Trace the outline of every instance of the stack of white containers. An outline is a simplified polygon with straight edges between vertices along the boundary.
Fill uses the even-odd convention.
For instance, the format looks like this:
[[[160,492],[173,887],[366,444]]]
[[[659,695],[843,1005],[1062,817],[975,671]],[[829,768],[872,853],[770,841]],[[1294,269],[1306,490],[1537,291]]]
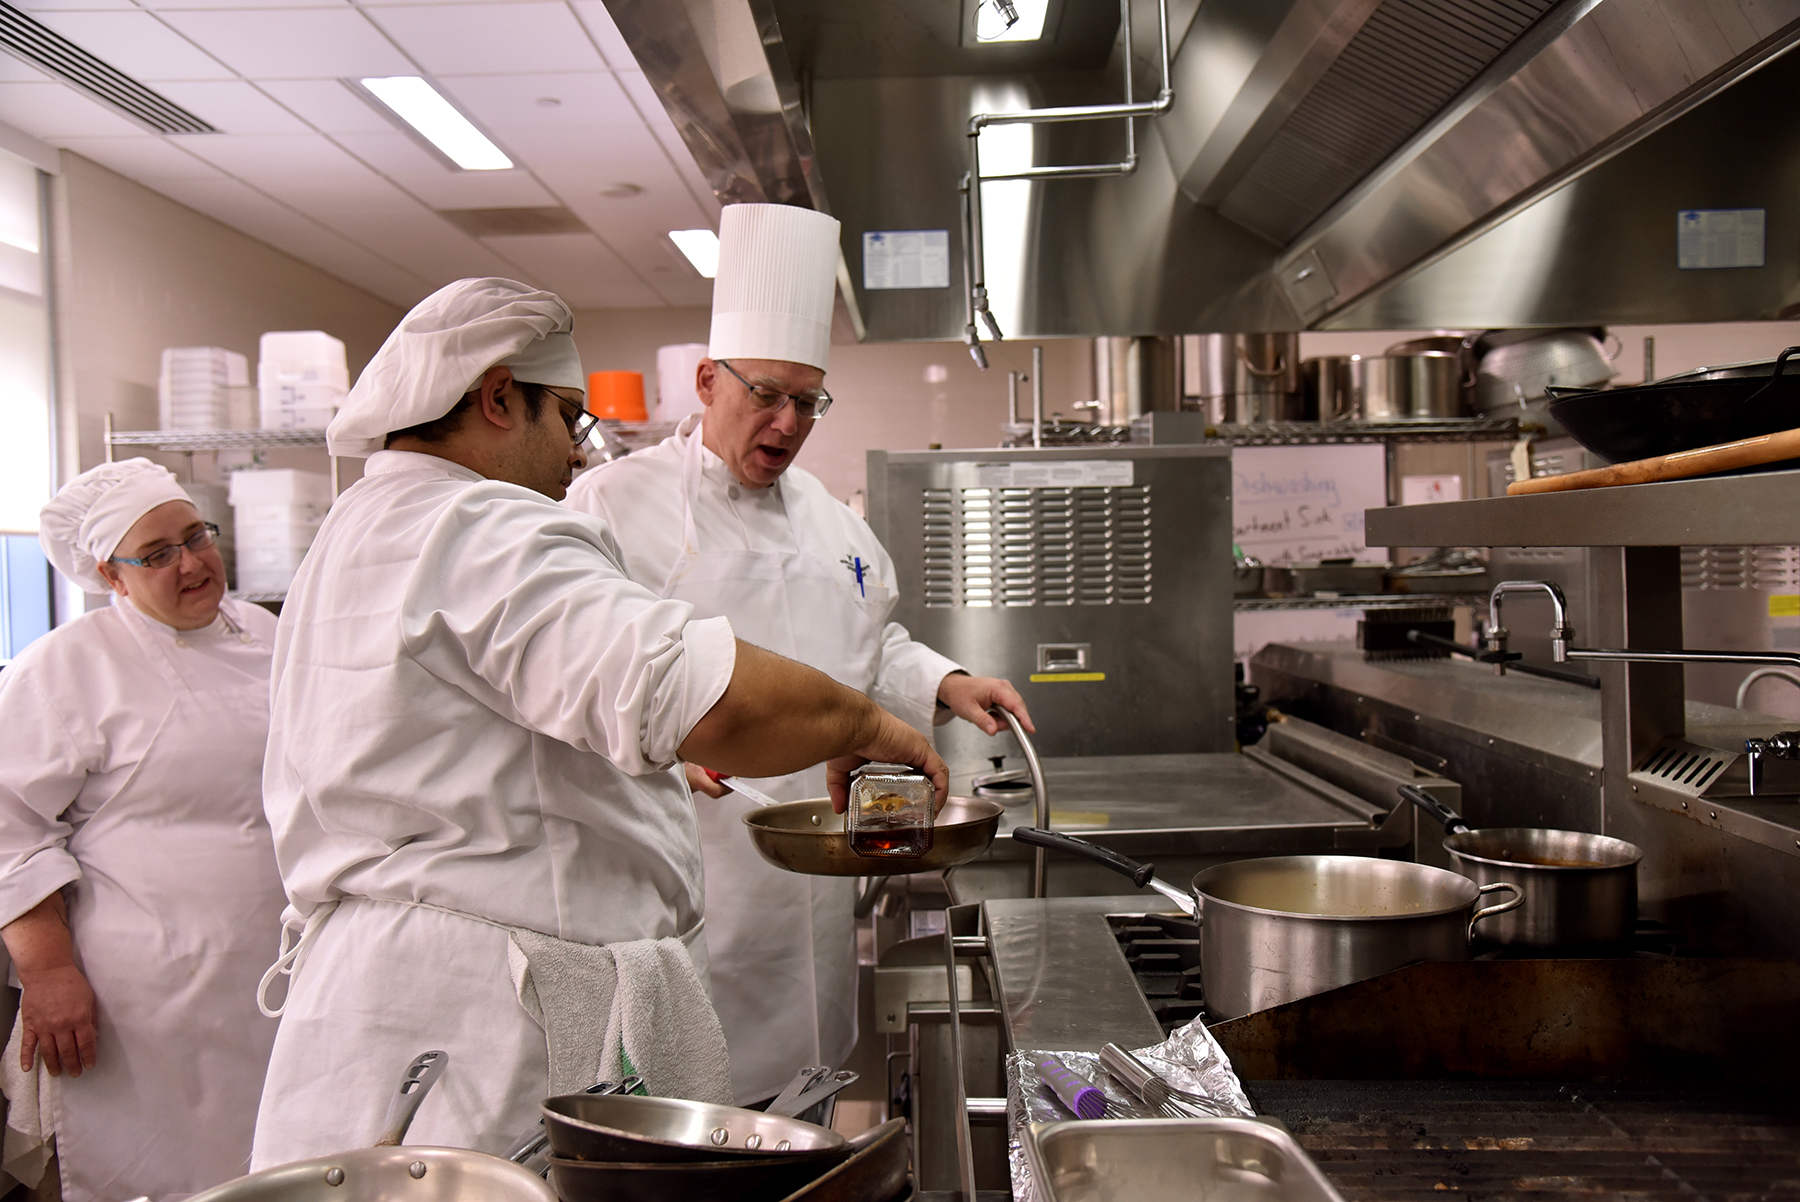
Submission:
[[[327,426],[349,389],[345,343],[321,331],[266,332],[260,338],[258,380],[262,427],[266,429],[319,429]]]
[[[160,428],[165,429],[219,429],[228,426],[228,388],[245,387],[249,384],[247,356],[216,347],[183,347],[163,349],[158,384]]]
[[[230,476],[229,501],[233,508],[236,543],[237,588],[244,593],[265,594],[286,592],[332,501],[330,478],[325,474],[289,469],[239,470]]]

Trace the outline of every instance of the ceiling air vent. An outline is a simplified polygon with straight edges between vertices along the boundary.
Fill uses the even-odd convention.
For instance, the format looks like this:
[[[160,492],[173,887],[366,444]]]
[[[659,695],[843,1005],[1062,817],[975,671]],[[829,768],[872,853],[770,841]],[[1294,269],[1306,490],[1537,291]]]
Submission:
[[[463,209],[438,210],[438,214],[466,233],[476,238],[531,235],[551,235],[588,232],[588,228],[571,210],[558,206]]]
[[[162,134],[217,133],[217,128],[106,63],[18,9],[0,0],[0,46],[27,62],[75,86]]]

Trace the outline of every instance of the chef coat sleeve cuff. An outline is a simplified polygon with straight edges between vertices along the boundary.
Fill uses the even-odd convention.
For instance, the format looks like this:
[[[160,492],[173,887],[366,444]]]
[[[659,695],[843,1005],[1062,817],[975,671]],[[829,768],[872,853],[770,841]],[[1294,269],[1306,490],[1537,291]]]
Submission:
[[[81,872],[78,862],[64,848],[43,849],[7,872],[0,880],[0,927],[13,922],[51,895],[80,878]]]
[[[690,621],[682,629],[684,686],[684,701],[676,737],[669,747],[656,749],[659,753],[649,758],[662,763],[671,763],[677,758],[676,749],[698,723],[723,696],[730,682],[735,665],[737,639],[728,619],[723,616]]]

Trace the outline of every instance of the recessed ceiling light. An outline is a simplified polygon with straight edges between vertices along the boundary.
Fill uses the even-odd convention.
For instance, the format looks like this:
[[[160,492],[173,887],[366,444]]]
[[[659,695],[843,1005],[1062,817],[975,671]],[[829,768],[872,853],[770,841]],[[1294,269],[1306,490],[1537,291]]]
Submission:
[[[719,242],[716,234],[708,229],[670,231],[668,236],[683,253],[701,276],[711,279],[716,276],[719,257]]]
[[[976,41],[983,43],[1013,42],[1038,40],[1042,37],[1050,0],[979,0],[976,12]]]
[[[361,78],[361,86],[463,170],[505,170],[515,166],[512,161],[424,79],[416,76]]]

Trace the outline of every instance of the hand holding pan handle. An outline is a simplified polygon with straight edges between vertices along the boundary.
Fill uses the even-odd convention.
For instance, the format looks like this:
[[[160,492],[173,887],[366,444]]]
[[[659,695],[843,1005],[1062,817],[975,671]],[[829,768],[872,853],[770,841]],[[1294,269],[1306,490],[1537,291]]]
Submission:
[[[1141,863],[1091,842],[1052,831],[1031,827],[1017,827],[1011,833],[1014,840],[1035,847],[1059,851],[1095,862],[1124,875],[1140,888],[1148,886],[1172,900],[1183,912],[1191,916],[1195,915],[1195,903],[1192,896],[1156,878],[1154,863]]]
[[[1443,825],[1447,836],[1470,830],[1464,819],[1439,800],[1417,786],[1404,784],[1397,787],[1400,796],[1416,805]]]

